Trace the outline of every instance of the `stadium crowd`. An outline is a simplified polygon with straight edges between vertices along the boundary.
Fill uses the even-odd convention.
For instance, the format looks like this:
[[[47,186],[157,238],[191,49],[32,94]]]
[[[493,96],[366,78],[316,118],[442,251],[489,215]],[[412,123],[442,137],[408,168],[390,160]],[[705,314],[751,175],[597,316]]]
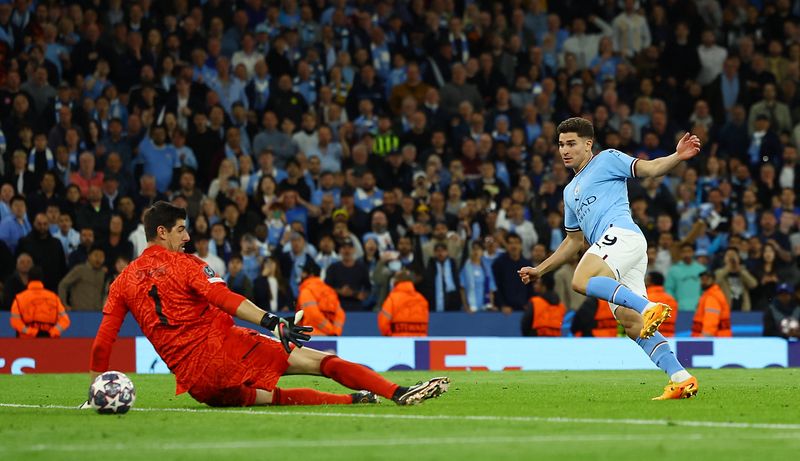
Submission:
[[[542,261],[564,239],[562,191],[572,176],[559,157],[554,127],[567,117],[580,116],[594,121],[597,149],[613,148],[648,160],[669,154],[687,129],[703,140],[702,154],[664,178],[628,182],[632,215],[649,241],[650,268],[682,311],[694,312],[711,277],[733,311],[761,310],[776,320],[799,316],[800,256],[800,157],[800,2],[785,0],[460,1],[446,0],[284,0],[60,1],[0,0],[0,266],[5,310],[26,287],[32,266],[42,267],[44,287],[57,292],[68,310],[100,310],[109,283],[146,245],[140,213],[155,201],[166,200],[188,209],[191,248],[236,290],[270,311],[293,310],[307,259],[312,259],[346,311],[380,310],[397,272],[405,268],[433,311],[523,310],[537,292],[519,281],[516,269]],[[569,309],[577,310],[586,300],[570,289],[573,266],[565,266],[544,284]]]

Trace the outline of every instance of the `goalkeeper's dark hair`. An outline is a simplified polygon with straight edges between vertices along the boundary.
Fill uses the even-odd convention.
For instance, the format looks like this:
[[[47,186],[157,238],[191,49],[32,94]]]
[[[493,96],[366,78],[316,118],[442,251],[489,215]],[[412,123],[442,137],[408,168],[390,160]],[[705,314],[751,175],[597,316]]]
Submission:
[[[560,123],[557,128],[557,134],[568,133],[575,133],[580,137],[585,138],[594,139],[594,129],[591,122],[581,117],[573,117],[565,120]]]
[[[145,235],[148,242],[156,241],[158,227],[164,227],[169,231],[175,226],[178,220],[187,218],[186,210],[164,201],[158,201],[145,211],[144,218]]]

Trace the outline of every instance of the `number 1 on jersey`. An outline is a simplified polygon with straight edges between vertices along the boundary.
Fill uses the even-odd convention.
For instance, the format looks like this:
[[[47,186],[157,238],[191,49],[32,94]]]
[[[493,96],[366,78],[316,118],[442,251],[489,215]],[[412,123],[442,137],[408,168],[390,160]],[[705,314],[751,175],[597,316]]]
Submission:
[[[155,309],[158,316],[162,325],[169,325],[167,318],[162,312],[163,308],[162,302],[161,302],[156,285],[152,285],[151,290],[147,293],[154,301]]]

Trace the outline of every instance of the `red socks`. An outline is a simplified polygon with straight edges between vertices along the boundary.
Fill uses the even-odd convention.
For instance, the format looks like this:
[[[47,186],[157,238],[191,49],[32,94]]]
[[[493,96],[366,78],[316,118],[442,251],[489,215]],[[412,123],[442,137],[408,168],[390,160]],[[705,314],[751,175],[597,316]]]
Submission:
[[[377,373],[362,365],[343,360],[334,355],[326,356],[321,362],[320,367],[321,374],[353,390],[365,390],[370,391],[387,399],[391,399],[398,385],[387,380]]]
[[[283,406],[290,405],[314,405],[337,404],[353,404],[353,399],[351,395],[333,394],[306,388],[283,389],[275,388],[273,392],[273,401],[272,405],[279,405]]]

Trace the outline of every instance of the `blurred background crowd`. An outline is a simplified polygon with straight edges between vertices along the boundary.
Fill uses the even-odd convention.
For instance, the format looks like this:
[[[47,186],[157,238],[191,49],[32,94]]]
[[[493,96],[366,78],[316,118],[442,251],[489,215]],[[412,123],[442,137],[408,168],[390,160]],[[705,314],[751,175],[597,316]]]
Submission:
[[[768,311],[770,318],[800,316],[794,286],[800,282],[797,190],[800,185],[800,2],[787,0],[599,0],[593,1],[299,0],[136,0],[0,0],[0,276],[4,281],[2,307],[8,309],[36,266],[42,269],[44,287],[57,292],[69,310],[100,310],[109,281],[146,247],[140,213],[157,199],[186,207],[192,241],[188,245],[233,287],[270,311],[293,310],[305,259],[313,259],[347,311],[379,310],[395,273],[407,267],[433,311],[522,310],[536,292],[518,282],[517,268],[542,262],[564,239],[562,191],[572,175],[561,162],[554,133],[558,122],[577,115],[594,121],[597,150],[613,148],[646,160],[672,154],[677,138],[688,130],[702,139],[702,153],[664,178],[628,181],[632,215],[649,241],[650,270],[684,311],[694,311],[701,296],[712,284],[720,288],[733,311]],[[561,268],[545,283],[570,310],[586,301],[569,288],[574,265]]]

